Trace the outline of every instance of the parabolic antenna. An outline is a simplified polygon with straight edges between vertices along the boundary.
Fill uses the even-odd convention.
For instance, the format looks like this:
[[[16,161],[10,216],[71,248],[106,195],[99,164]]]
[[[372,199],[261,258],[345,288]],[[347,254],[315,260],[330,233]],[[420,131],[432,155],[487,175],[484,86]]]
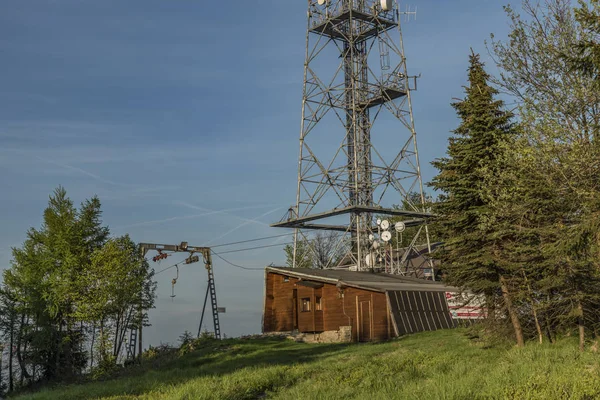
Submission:
[[[379,242],[376,241],[372,243],[374,244],[372,245],[373,249],[375,249],[379,248],[379,244],[380,246]]]
[[[369,241],[374,241],[374,236],[375,235],[371,234],[369,236]]]
[[[383,220],[381,223],[381,227],[383,230],[387,230],[390,226],[390,222],[387,220]]]
[[[318,4],[321,5],[322,5],[326,4],[327,0],[318,0]]]
[[[392,9],[393,5],[393,0],[381,0],[381,7],[384,11],[388,11]],[[322,0],[318,0],[320,1]]]
[[[376,223],[377,223],[378,226],[381,225],[382,222],[381,219],[377,219]]]
[[[391,240],[392,236],[390,232],[388,231],[384,231],[381,236],[382,240],[386,242],[389,242]]]
[[[374,266],[376,261],[376,257],[374,253],[369,253],[366,257],[365,259],[366,263],[367,266],[370,267]]]
[[[403,232],[406,228],[406,227],[405,223],[400,221],[401,222],[397,222],[394,227],[395,227],[395,231],[399,233]]]

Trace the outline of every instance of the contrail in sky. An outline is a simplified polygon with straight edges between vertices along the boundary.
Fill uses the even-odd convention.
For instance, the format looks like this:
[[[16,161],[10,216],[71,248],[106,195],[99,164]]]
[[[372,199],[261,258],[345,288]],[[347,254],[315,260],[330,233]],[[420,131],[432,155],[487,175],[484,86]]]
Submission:
[[[114,229],[122,229],[134,227],[150,225],[167,222],[179,220],[185,220],[203,217],[211,215],[219,214],[237,211],[241,211],[255,209],[264,208],[272,205],[261,205],[259,206],[251,206],[236,208],[212,211],[200,214],[173,217],[164,219],[144,221],[128,225],[120,226]]]
[[[46,159],[30,153],[13,149],[3,149],[3,150],[15,153],[28,155],[29,156],[45,163],[55,165],[65,169],[69,169],[75,171],[92,178],[100,182],[115,186],[124,187],[131,187],[131,185],[121,183],[112,181],[101,177],[97,175],[78,167],[67,164],[56,162],[52,160]]]
[[[71,170],[92,178],[97,181],[110,185],[130,189],[125,195],[117,196],[104,196],[103,199],[108,200],[123,199],[136,196],[145,197],[154,196],[151,193],[156,191],[157,189],[149,187],[146,187],[117,182],[103,178],[84,169],[67,164],[58,162],[21,151],[13,149],[4,149],[4,150],[20,154],[25,154],[42,162],[58,166],[62,168]],[[157,197],[160,194],[156,194]]]
[[[203,207],[197,206],[181,201],[176,201],[175,204],[181,205],[185,207],[197,210],[209,212],[211,212],[215,210],[208,209]],[[251,222],[263,225],[264,226],[269,226],[269,224],[259,221],[257,221],[240,216],[233,214],[228,213],[223,211],[222,213],[227,215],[247,222]],[[278,204],[268,204],[270,205],[265,205],[265,207],[269,207],[277,205]]]
[[[286,208],[284,207],[278,207],[263,214],[259,216],[254,219],[248,220],[245,222],[235,227],[223,234],[218,237],[216,237],[205,243],[204,246],[206,246],[209,244],[230,234],[246,225],[253,223],[257,223],[263,225],[268,225],[264,223],[259,221],[258,220],[279,210]]]

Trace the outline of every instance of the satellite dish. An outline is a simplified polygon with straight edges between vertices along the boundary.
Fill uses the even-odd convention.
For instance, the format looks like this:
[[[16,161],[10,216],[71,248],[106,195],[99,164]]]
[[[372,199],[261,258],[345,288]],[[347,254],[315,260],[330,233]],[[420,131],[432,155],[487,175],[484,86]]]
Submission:
[[[374,266],[376,261],[376,257],[374,253],[370,253],[366,256],[365,261],[367,266],[370,267]]]
[[[323,5],[327,3],[327,0],[318,0],[318,3],[319,5]]]
[[[374,242],[372,246],[374,248],[372,249],[376,249],[379,248],[379,244],[380,246],[379,242],[375,241],[377,242]]]
[[[392,236],[390,232],[388,231],[386,231],[382,233],[381,237],[383,241],[388,242],[391,240]]]
[[[369,236],[369,241],[374,241],[374,236],[375,235],[371,234]]]
[[[390,222],[387,220],[383,220],[381,223],[381,227],[383,230],[387,230],[390,226]]]
[[[406,226],[404,222],[397,222],[394,227],[395,227],[395,231],[399,233],[403,232],[406,228]]]
[[[381,219],[377,219],[376,223],[377,223],[378,226],[381,225],[382,222]]]
[[[382,10],[387,11],[391,10],[393,6],[393,0],[381,0],[381,6]]]

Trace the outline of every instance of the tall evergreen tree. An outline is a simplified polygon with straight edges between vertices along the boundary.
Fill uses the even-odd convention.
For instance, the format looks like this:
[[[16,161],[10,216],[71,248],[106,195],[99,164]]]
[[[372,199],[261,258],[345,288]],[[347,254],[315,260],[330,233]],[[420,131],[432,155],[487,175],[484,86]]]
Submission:
[[[524,341],[521,325],[513,301],[511,286],[512,265],[504,260],[505,251],[502,232],[498,232],[489,189],[503,169],[503,153],[515,136],[511,113],[503,110],[503,101],[496,99],[497,91],[488,83],[490,79],[478,54],[471,52],[468,73],[468,84],[465,88],[465,99],[452,104],[462,122],[449,140],[446,158],[439,159],[431,163],[440,171],[430,185],[441,192],[440,201],[433,204],[433,210],[437,217],[437,222],[445,243],[444,249],[439,255],[446,282],[493,299],[496,293],[500,292],[514,328],[517,344],[522,347]]]
[[[600,0],[590,0],[589,4],[581,0],[579,2],[580,6],[575,12],[576,18],[583,29],[588,35],[583,36],[574,48],[577,51],[575,55],[567,53],[566,58],[572,69],[583,73],[594,80],[597,86],[600,86]]]

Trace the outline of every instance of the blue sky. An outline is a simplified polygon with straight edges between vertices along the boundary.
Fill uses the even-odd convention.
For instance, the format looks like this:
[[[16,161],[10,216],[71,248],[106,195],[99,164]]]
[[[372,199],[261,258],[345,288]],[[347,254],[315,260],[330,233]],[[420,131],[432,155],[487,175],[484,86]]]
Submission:
[[[49,193],[62,184],[76,203],[97,194],[103,203],[104,219],[115,235],[129,233],[135,241],[211,245],[280,234],[267,225],[278,220],[295,200],[297,158],[306,20],[306,1],[253,1],[231,0],[226,8],[206,1],[112,0],[4,1],[0,6],[0,221],[0,270],[10,265],[10,248],[22,244],[27,228],[39,226]],[[481,53],[493,72],[483,41],[492,33],[504,38],[509,27],[500,0],[415,0],[409,4],[418,8],[418,17],[403,26],[409,74],[423,74],[413,100],[424,181],[429,181],[436,173],[428,163],[444,154],[449,133],[458,123],[449,102],[462,95],[470,47]],[[196,331],[206,283],[200,263],[182,269],[175,299],[170,299],[172,272],[160,273],[157,308],[151,312],[152,327],[146,332],[147,343],[174,342],[183,330]],[[219,304],[228,308],[222,319],[222,329],[229,337],[260,331],[263,284],[263,272],[236,269],[216,258],[215,267]],[[223,255],[231,262],[254,268],[285,261],[280,247]],[[157,270],[180,260],[175,258],[156,266]],[[286,237],[259,244],[285,243]]]

